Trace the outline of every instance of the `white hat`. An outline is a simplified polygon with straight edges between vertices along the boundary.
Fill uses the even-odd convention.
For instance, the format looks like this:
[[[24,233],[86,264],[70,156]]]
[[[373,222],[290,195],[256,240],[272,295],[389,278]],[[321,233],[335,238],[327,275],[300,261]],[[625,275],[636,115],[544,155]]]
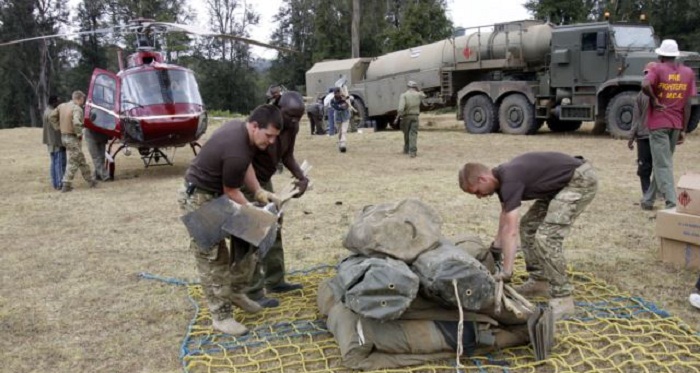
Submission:
[[[408,81],[407,86],[411,88],[418,88],[418,84],[414,81]]]
[[[667,57],[678,57],[680,54],[676,40],[670,39],[666,39],[662,41],[662,42],[660,47],[655,50],[655,53],[660,56]]]

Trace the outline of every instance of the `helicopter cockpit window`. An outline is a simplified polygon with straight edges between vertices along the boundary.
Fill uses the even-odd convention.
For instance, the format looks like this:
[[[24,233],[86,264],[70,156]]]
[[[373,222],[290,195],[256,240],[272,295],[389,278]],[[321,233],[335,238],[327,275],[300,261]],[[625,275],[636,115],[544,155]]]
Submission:
[[[116,82],[114,78],[108,75],[101,74],[96,77],[92,90],[92,103],[94,107],[91,111],[92,121],[96,126],[107,129],[112,130],[116,127],[116,122],[114,116],[110,112],[114,113],[115,105],[115,98]]]
[[[122,110],[129,110],[138,107],[143,107],[151,105],[181,103],[186,103],[202,105],[202,101],[199,92],[197,83],[192,73],[184,70],[149,70],[142,72],[126,75],[123,80],[122,87]]]

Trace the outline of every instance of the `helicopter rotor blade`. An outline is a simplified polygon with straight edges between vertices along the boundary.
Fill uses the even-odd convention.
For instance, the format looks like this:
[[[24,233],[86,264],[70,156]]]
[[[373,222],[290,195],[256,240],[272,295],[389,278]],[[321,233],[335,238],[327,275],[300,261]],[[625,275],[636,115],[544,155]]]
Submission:
[[[34,37],[28,38],[9,41],[8,42],[0,43],[0,47],[5,46],[12,45],[35,40],[42,40],[56,38],[62,38],[72,36],[76,36],[98,34],[102,34],[107,33],[114,32],[114,28],[106,28],[104,29],[100,29],[88,31],[77,32],[71,33],[66,33],[49,35],[45,35]]]
[[[161,22],[151,22],[143,25],[147,27],[165,27],[169,31],[177,31],[184,32],[200,36],[214,37],[234,40],[248,44],[255,45],[284,52],[293,53],[298,53],[296,50],[278,46],[239,36],[228,34],[217,33],[200,29],[193,26],[173,23]]]

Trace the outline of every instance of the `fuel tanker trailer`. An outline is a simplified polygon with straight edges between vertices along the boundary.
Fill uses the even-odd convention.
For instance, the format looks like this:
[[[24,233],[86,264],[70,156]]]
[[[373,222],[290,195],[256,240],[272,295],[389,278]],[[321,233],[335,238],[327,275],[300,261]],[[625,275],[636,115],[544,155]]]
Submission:
[[[552,132],[576,131],[584,121],[596,121],[595,131],[607,132],[616,137],[625,137],[630,133],[634,98],[640,90],[643,78],[642,71],[647,62],[658,59],[653,50],[659,46],[652,26],[603,22],[559,26],[532,20],[523,20],[467,29],[465,35],[376,57],[317,62],[306,74],[307,95],[314,96],[322,95],[340,78],[344,78],[358,110],[366,121],[371,121],[379,130],[393,122],[400,94],[405,91],[408,80],[417,81],[426,95],[422,104],[424,110],[451,107],[457,107],[457,118],[463,120],[466,132],[480,134],[500,131],[507,134],[535,134],[545,122]],[[700,76],[700,54],[693,52],[682,52],[680,59]],[[688,130],[694,129],[700,117],[700,99],[695,95],[691,100],[693,108]]]

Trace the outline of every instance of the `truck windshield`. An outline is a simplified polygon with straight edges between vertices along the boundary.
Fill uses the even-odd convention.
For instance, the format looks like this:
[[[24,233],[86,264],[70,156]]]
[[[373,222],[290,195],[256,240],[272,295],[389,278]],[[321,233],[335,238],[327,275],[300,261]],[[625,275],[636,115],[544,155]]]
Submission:
[[[653,30],[649,27],[621,26],[613,26],[615,45],[618,48],[632,48],[649,49],[657,47],[653,34]]]
[[[129,110],[136,107],[142,107],[150,105],[177,103],[188,103],[202,105],[202,101],[198,89],[197,83],[192,73],[185,70],[149,70],[147,71],[135,73],[124,76],[122,86],[122,110]]]

